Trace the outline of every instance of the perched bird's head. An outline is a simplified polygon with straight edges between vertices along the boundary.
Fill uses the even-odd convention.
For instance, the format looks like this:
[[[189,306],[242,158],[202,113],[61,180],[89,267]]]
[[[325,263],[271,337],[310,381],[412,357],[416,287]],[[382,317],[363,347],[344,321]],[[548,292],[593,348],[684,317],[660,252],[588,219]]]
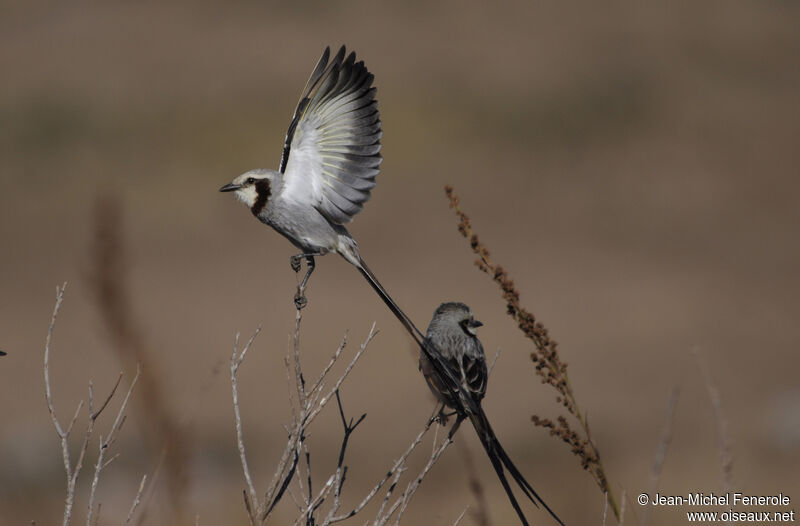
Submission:
[[[233,179],[233,181],[221,187],[219,192],[234,192],[234,196],[249,207],[257,214],[264,207],[272,191],[271,184],[274,175],[274,171],[263,169],[255,169],[240,175]]]
[[[471,309],[465,304],[458,302],[443,303],[436,309],[429,327],[440,327],[450,329],[458,328],[471,336],[476,336],[476,329],[484,324],[475,319]]]

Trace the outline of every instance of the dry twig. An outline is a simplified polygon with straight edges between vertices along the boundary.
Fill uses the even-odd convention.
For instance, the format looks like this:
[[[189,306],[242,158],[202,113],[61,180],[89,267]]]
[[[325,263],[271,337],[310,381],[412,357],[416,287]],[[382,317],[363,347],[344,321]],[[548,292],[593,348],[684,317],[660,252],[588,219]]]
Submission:
[[[299,309],[296,316],[294,333],[289,346],[289,355],[285,361],[290,386],[288,399],[292,409],[292,422],[287,428],[287,443],[263,498],[259,499],[249,469],[245,452],[237,377],[241,365],[258,332],[254,334],[242,351],[238,351],[238,334],[235,340],[231,363],[231,378],[237,443],[247,488],[243,491],[246,510],[252,526],[264,524],[275,506],[288,490],[299,511],[294,524],[320,524],[325,526],[346,520],[363,511],[367,505],[380,495],[388,483],[373,525],[382,525],[394,518],[397,524],[423,479],[450,444],[449,437],[435,447],[424,468],[393,502],[392,498],[402,475],[407,469],[407,461],[430,428],[432,421],[428,421],[403,454],[396,460],[388,471],[362,499],[356,506],[345,513],[341,513],[343,488],[347,479],[348,467],[345,460],[350,437],[367,415],[363,414],[357,419],[346,419],[340,395],[341,387],[377,333],[374,323],[365,340],[330,388],[325,388],[328,377],[348,344],[345,336],[313,384],[307,385],[300,358],[300,326],[302,317]],[[311,452],[306,440],[307,429],[332,398],[336,398],[343,429],[343,435],[335,470],[314,493],[310,465]],[[288,487],[298,471],[306,471],[296,479],[300,490],[297,494]],[[299,461],[303,457],[305,466]]]
[[[534,315],[521,305],[519,292],[503,267],[493,262],[489,252],[473,231],[469,217],[459,208],[459,200],[452,187],[446,186],[445,191],[450,203],[459,219],[458,228],[460,233],[469,243],[472,250],[477,256],[475,263],[478,268],[491,277],[501,289],[507,312],[516,322],[518,327],[534,344],[534,350],[531,354],[531,359],[535,366],[536,374],[540,376],[543,383],[549,384],[557,391],[556,402],[563,406],[569,414],[573,416],[580,426],[582,435],[573,430],[565,417],[559,416],[556,422],[533,414],[532,419],[534,425],[549,428],[551,436],[556,436],[569,445],[572,451],[579,459],[583,468],[590,473],[601,490],[606,496],[613,511],[619,521],[620,510],[615,497],[609,485],[597,446],[592,438],[587,416],[581,411],[569,380],[566,363],[561,361],[557,342],[550,337],[549,332],[543,324],[535,319]]]
[[[649,494],[653,496],[656,492],[667,450],[672,438],[672,428],[674,420],[675,409],[678,401],[679,390],[677,387],[673,387],[670,392],[667,407],[665,412],[664,425],[659,443],[655,453],[651,470],[651,476]],[[651,506],[646,506],[644,512],[643,525],[649,524]]]
[[[64,428],[57,417],[53,401],[49,369],[53,333],[57,317],[63,301],[66,284],[56,288],[56,302],[51,318],[46,339],[43,366],[44,371],[45,393],[48,410],[55,429],[60,441],[67,482],[67,492],[62,523],[66,526],[70,523],[75,503],[77,479],[82,469],[97,420],[107,407],[114,396],[122,378],[121,372],[110,392],[97,409],[95,407],[93,382],[89,381],[88,398],[88,417],[77,459],[72,462],[69,446],[69,438],[84,403],[80,401],[68,426]],[[133,390],[141,373],[137,368],[137,373],[131,384],[109,431],[104,440],[101,434],[99,450],[88,498],[88,508],[86,522],[87,526],[91,526],[95,508],[94,504],[101,471],[119,455],[115,455],[106,461],[105,457],[109,449],[114,442],[125,420],[125,412]],[[128,516],[128,523],[135,512],[144,485],[144,478]],[[100,504],[97,508],[99,513]]]
[[[725,491],[730,493],[733,487],[732,480],[733,458],[731,444],[728,431],[727,421],[725,417],[721,397],[718,389],[713,382],[709,371],[704,359],[701,355],[699,348],[694,348],[692,352],[702,376],[712,407],[715,421],[717,425],[718,448],[722,475],[722,479]]]

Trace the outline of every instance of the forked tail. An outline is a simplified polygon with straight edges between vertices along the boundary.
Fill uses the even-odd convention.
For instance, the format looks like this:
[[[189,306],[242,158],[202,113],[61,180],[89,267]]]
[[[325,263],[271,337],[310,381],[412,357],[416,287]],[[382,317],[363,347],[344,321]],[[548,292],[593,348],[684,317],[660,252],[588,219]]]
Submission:
[[[560,525],[564,524],[539,496],[511,461],[495,435],[479,402],[470,397],[460,396],[460,383],[438,352],[428,348],[429,343],[409,318],[389,295],[360,256],[357,264],[345,256],[346,259],[355,265],[392,312],[403,325],[431,362],[436,372],[443,380],[453,398],[460,401],[461,407],[456,410],[462,415],[468,415],[511,502],[523,525],[527,526],[528,523],[511,489],[505,474],[506,469],[526,496],[538,507],[540,503]],[[450,433],[451,437],[464,417],[460,416]]]
[[[481,442],[488,456],[513,507],[517,513],[523,525],[529,525],[512,491],[505,475],[504,468],[508,471],[522,491],[537,507],[541,504],[560,525],[565,525],[546,503],[542,499],[519,471],[508,456],[494,433],[482,408],[478,412],[469,414],[470,419]]]

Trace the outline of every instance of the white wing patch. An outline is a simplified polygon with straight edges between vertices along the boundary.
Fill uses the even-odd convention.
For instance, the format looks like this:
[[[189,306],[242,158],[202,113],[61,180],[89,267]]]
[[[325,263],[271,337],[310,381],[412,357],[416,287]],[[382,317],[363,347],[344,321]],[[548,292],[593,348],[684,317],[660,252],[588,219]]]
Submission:
[[[375,95],[376,89],[372,87],[373,75],[369,73],[362,61],[356,63],[354,52],[344,59],[345,51],[343,46],[331,63],[327,64],[329,49],[325,51],[310,78],[288,131],[281,166],[284,177],[281,198],[316,207],[330,222],[341,224],[351,221],[370,197],[381,162],[380,150],[381,126]]]

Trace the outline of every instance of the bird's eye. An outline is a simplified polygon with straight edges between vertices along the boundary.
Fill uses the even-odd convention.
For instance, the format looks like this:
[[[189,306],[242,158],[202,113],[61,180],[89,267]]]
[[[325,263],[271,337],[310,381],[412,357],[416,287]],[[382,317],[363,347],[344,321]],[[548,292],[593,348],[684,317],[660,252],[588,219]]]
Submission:
[[[246,181],[247,184],[250,185],[255,184],[256,180],[255,178],[251,177],[249,177]]]

